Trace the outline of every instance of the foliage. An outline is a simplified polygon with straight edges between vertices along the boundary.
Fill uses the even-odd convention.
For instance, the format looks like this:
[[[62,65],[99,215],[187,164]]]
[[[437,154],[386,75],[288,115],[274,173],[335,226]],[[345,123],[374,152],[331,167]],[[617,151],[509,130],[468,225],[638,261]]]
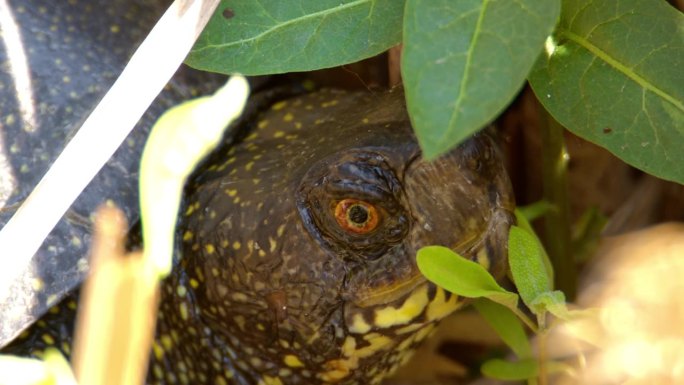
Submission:
[[[563,1],[560,22],[530,75],[530,82],[539,100],[560,123],[576,134],[605,147],[630,164],[662,178],[684,182],[684,154],[681,150],[684,139],[684,78],[682,69],[684,58],[684,15],[662,1],[625,0],[617,2],[586,0]]]
[[[404,2],[399,0],[306,0],[302,1],[252,0],[233,1],[223,0],[186,60],[187,64],[199,69],[229,74],[238,73],[249,75],[258,75],[310,70],[335,66],[357,61],[378,54],[401,41],[401,28]]]
[[[508,247],[511,276],[519,294],[507,291],[499,286],[491,275],[477,263],[461,256],[448,248],[433,246],[425,247],[418,251],[417,261],[419,269],[431,281],[458,295],[471,298],[477,298],[473,305],[515,354],[518,360],[514,361],[505,361],[496,359],[485,362],[482,368],[483,375],[505,380],[531,379],[545,374],[539,369],[543,367],[558,366],[553,362],[546,362],[542,351],[535,361],[522,324],[526,325],[543,340],[549,327],[547,320],[549,313],[562,320],[583,316],[588,313],[567,310],[564,293],[552,289],[552,275],[547,268],[546,255],[539,241],[520,211],[516,215],[523,226],[512,226],[509,233]],[[530,312],[536,316],[536,322],[529,319],[527,313],[519,309],[519,297]]]
[[[511,293],[502,288],[483,266],[464,258],[454,258],[455,253],[449,248],[441,246],[428,246],[419,250],[417,254],[417,264],[423,274],[449,291],[465,297],[472,298],[485,297],[512,309],[517,308],[518,298],[515,293]]]
[[[404,51],[401,63],[408,108],[416,133],[425,155],[430,159],[445,152],[488,123],[509,104],[521,87],[541,48],[545,39],[551,32],[558,16],[560,5],[558,0],[485,1],[477,0],[458,1],[408,0],[405,9],[403,32]]]
[[[590,0],[466,0],[457,2],[442,0],[297,0],[286,2],[274,0],[223,0],[187,60],[192,67],[225,73],[264,74],[312,70],[357,61],[403,42],[402,71],[408,111],[424,156],[431,159],[444,153],[497,117],[527,80],[547,112],[542,127],[544,180],[546,207],[537,207],[546,217],[546,245],[551,255],[544,253],[547,272],[552,272],[550,259],[559,273],[550,280],[572,300],[576,284],[575,259],[587,255],[595,245],[596,234],[604,224],[596,215],[571,240],[565,174],[567,163],[561,124],[574,133],[604,147],[632,165],[660,177],[684,183],[684,118],[684,16],[662,0],[624,0],[617,2]]]
[[[417,0],[343,0],[339,1],[301,0],[285,2],[274,0],[223,0],[187,60],[194,67],[223,73],[266,74],[310,70],[344,64],[374,55],[400,42],[404,43],[402,62],[408,108],[420,143],[426,156],[431,158],[445,152],[488,123],[511,101],[528,76],[536,94],[555,119],[575,133],[608,149],[630,164],[663,178],[684,182],[684,152],[678,150],[684,145],[684,50],[684,16],[662,0],[609,2],[593,0],[470,0],[457,2]]]
[[[402,71],[409,114],[425,157],[438,157],[493,120],[515,96],[528,79],[537,97],[552,118],[579,136],[604,147],[632,165],[660,177],[684,183],[684,110],[684,17],[662,0],[623,0],[616,2],[592,0],[466,0],[458,2],[418,0],[298,0],[286,2],[274,0],[224,0],[187,60],[192,67],[225,73],[264,74],[311,70],[345,64],[368,57],[403,42]],[[554,289],[554,271],[545,250],[520,211],[517,225],[511,229],[509,241],[511,276],[520,294],[506,291],[478,264],[459,256],[446,247],[431,246],[418,251],[417,265],[428,278],[456,294],[477,299],[473,304],[516,354],[518,361],[493,360],[482,366],[485,374],[504,379],[530,379],[562,365],[543,361],[543,352],[534,360],[522,324],[544,339],[549,313],[562,320],[578,316],[580,312],[567,310],[564,293]],[[558,266],[574,267],[575,257],[590,250],[605,220],[591,211],[576,229],[568,254],[559,259],[557,248],[549,248]],[[529,216],[552,216],[562,211],[566,194],[526,211]],[[547,129],[546,135],[556,146],[554,165],[564,169],[562,131]],[[556,174],[544,176],[561,189],[564,181]],[[568,221],[561,220],[553,226],[562,226],[563,234],[570,234]],[[569,275],[555,282],[574,281],[574,275]],[[537,318],[530,319],[523,306]]]

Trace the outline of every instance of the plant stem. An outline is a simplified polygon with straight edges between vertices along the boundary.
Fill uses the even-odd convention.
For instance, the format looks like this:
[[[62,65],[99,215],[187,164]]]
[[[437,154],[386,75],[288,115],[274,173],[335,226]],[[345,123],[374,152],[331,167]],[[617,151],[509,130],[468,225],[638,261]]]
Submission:
[[[546,385],[548,382],[546,366],[546,341],[547,331],[543,329],[537,334],[538,342],[538,353],[539,371],[538,375],[539,379],[539,385]]]
[[[535,334],[538,333],[539,330],[536,324],[523,312],[518,309],[508,308]]]
[[[545,311],[537,315],[538,321],[539,332],[537,333],[538,349],[538,356],[539,370],[538,374],[539,380],[539,385],[546,385],[548,381],[547,376],[547,372],[546,363],[547,359],[546,350],[546,343],[547,331],[548,331],[546,323],[548,313]]]
[[[569,159],[564,140],[563,127],[557,122],[538,104],[540,111],[540,123],[542,147],[543,198],[554,206],[554,210],[550,210],[545,217],[545,241],[555,272],[555,287],[564,292],[568,301],[572,301],[576,293],[576,269],[571,248],[569,203],[568,198],[567,163]]]

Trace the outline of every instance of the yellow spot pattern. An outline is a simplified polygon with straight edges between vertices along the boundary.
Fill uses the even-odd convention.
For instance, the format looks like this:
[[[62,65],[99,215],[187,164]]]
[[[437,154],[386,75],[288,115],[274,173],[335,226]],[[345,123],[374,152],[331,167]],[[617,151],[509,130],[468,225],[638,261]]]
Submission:
[[[259,381],[259,385],[283,385],[281,380],[277,377],[273,377],[266,375]]]
[[[47,345],[54,345],[55,343],[55,341],[53,337],[48,334],[43,334],[41,338]]]
[[[447,301],[445,291],[441,287],[437,287],[435,298],[428,306],[427,311],[427,319],[431,321],[440,320],[459,308],[463,304],[459,300],[458,296],[452,295]]]
[[[352,325],[348,325],[348,328],[351,333],[360,334],[365,334],[371,329],[371,325],[368,324],[364,319],[362,314],[358,313],[353,316],[351,324]]]
[[[288,366],[294,368],[304,367],[304,365],[298,357],[294,355],[290,354],[289,354],[284,357],[284,363]]]
[[[212,244],[207,244],[206,246],[205,244],[205,249],[208,254],[213,254],[215,251],[215,246]]]
[[[281,101],[274,104],[273,104],[272,108],[275,112],[276,111],[283,109],[287,104],[287,101]]]
[[[390,306],[375,310],[375,323],[378,327],[385,328],[409,323],[413,319],[422,313],[428,303],[427,284],[424,284],[408,297],[399,309]]]

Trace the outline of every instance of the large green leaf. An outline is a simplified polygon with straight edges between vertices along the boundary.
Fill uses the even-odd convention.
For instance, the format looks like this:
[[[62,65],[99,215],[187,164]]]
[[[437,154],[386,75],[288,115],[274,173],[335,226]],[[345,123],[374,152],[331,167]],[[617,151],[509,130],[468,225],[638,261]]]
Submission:
[[[223,73],[241,73],[247,75],[256,75],[310,70],[341,65],[375,55],[400,42],[404,2],[400,0],[223,0],[186,60],[186,64],[199,69]]]
[[[662,0],[627,0],[615,1],[576,0],[564,1],[560,24],[537,63],[529,78],[537,97],[555,118],[572,132],[606,148],[630,164],[663,178],[684,182],[684,71],[684,16]]]
[[[431,159],[446,151],[491,121],[513,98],[523,84],[548,35],[552,32],[560,10],[559,0],[406,0],[404,19],[404,48],[402,60],[402,70],[408,106],[417,136],[425,155]]]

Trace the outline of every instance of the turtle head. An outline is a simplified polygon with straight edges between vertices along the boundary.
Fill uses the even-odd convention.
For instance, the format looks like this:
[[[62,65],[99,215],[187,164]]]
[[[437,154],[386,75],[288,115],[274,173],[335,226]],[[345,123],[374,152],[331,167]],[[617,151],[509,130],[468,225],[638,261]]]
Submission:
[[[461,306],[462,300],[427,282],[418,270],[415,259],[418,248],[435,244],[448,246],[499,274],[506,270],[506,234],[512,220],[512,195],[500,157],[489,135],[477,135],[434,162],[423,159],[403,106],[403,94],[379,96],[322,93],[278,104],[262,116],[254,133],[226,153],[221,164],[212,165],[197,179],[182,222],[183,256],[169,287],[170,299],[164,301],[160,334],[170,334],[181,325],[196,335],[185,345],[198,344],[194,355],[207,354],[207,366],[214,361],[219,378],[225,369],[248,384],[271,380],[289,384],[340,383],[377,383],[408,357],[408,353],[429,334],[437,321]],[[325,111],[325,102],[332,110],[321,116],[308,106],[319,104]]]

